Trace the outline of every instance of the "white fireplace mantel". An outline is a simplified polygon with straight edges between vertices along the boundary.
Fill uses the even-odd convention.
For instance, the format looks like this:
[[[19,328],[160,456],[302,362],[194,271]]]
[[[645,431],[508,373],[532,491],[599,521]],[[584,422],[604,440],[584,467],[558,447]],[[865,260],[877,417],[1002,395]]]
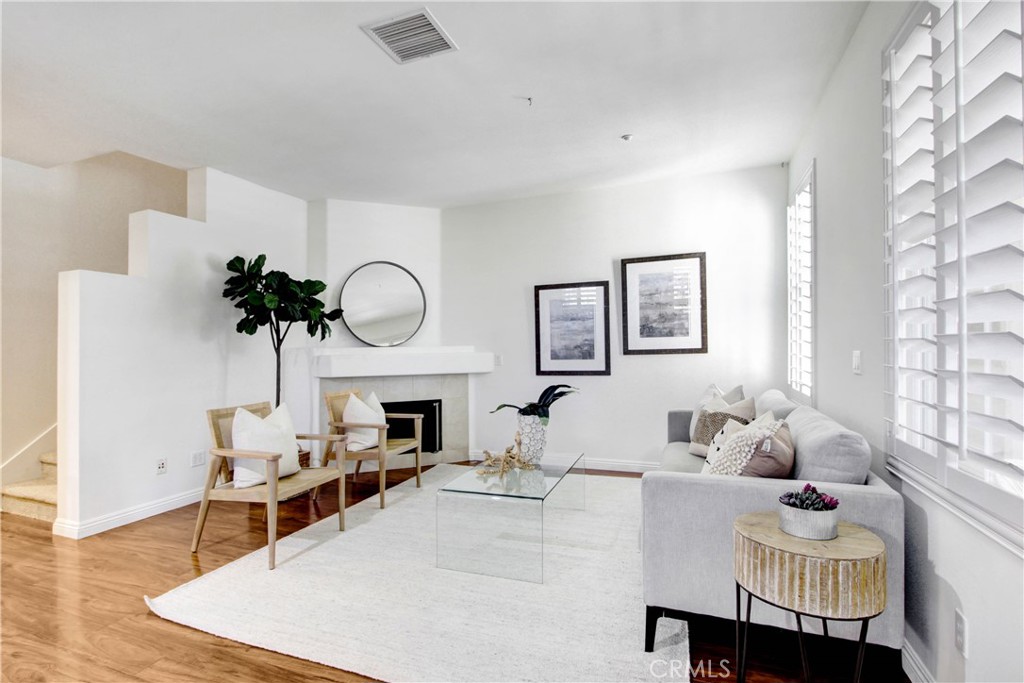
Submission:
[[[312,356],[312,376],[319,378],[334,378],[412,376],[447,374],[476,374],[492,372],[494,368],[494,353],[480,352],[469,346],[448,346],[443,347],[357,348],[320,348],[310,349]]]
[[[326,432],[322,425],[323,395],[324,389],[335,381],[362,378],[399,378],[438,375],[475,375],[493,372],[495,365],[494,353],[478,351],[472,346],[445,346],[441,347],[356,348],[338,347],[296,347],[283,349],[282,386],[283,399],[289,406],[297,431],[312,433]],[[467,412],[461,419],[467,420],[472,432],[472,423]]]

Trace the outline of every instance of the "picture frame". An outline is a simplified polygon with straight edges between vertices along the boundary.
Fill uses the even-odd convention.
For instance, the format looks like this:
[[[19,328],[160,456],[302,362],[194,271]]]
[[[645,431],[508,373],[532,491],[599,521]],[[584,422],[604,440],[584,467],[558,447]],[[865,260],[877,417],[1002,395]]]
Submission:
[[[708,353],[706,279],[706,263],[705,252],[621,259],[623,354]]]
[[[610,375],[609,281],[583,282],[540,285],[534,287],[536,375]]]

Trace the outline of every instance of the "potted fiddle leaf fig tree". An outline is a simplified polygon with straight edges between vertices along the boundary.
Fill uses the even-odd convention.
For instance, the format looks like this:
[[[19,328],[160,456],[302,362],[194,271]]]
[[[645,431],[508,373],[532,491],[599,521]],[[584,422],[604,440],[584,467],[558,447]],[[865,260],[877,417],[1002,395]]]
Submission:
[[[283,343],[293,324],[303,323],[310,338],[318,335],[321,341],[331,334],[329,323],[338,319],[342,312],[340,308],[328,311],[318,297],[326,288],[326,284],[318,280],[308,279],[300,281],[292,278],[285,272],[273,270],[263,273],[266,257],[263,253],[247,263],[243,256],[236,256],[225,265],[231,275],[225,282],[224,297],[235,302],[235,308],[240,309],[244,315],[235,327],[237,332],[254,336],[260,327],[268,327],[276,359],[276,382],[275,405],[280,405],[281,387],[281,351]]]

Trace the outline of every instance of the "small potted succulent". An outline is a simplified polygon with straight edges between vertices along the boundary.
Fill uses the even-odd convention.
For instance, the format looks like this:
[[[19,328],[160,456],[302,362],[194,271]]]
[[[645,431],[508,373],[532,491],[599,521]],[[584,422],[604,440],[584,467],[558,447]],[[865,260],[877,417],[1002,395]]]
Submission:
[[[517,410],[518,425],[521,442],[521,458],[528,463],[533,463],[539,460],[543,454],[546,444],[546,427],[549,421],[551,405],[559,399],[578,390],[570,385],[560,384],[547,387],[540,395],[537,401],[526,403],[522,406],[510,404],[502,404],[490,412],[496,412],[504,408],[513,408]]]
[[[836,538],[837,532],[839,500],[828,494],[820,492],[808,482],[801,490],[787,492],[780,496],[779,528],[785,533],[802,538],[814,540],[828,540]]]

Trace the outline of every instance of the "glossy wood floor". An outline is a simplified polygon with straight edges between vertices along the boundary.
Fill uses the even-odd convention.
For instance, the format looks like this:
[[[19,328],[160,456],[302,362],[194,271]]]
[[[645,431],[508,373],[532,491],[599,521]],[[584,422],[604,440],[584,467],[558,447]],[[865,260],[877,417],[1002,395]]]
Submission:
[[[198,556],[188,553],[199,505],[189,506],[76,542],[51,535],[50,524],[4,514],[0,517],[0,679],[5,682],[44,681],[74,682],[171,681],[366,681],[364,677],[215,637],[152,616],[141,596],[156,596],[265,545],[266,537],[261,508],[213,502]],[[800,680],[795,634],[763,627],[752,634],[748,681],[755,682]],[[705,670],[693,680],[711,683],[735,680],[735,667],[709,667],[733,658],[733,627],[731,621],[706,618],[690,621],[692,669],[704,662]],[[316,505],[306,496],[281,505],[280,536],[337,512],[336,489],[325,488]],[[811,643],[815,681],[848,680],[853,662],[853,644],[834,645]],[[864,681],[907,681],[890,650],[870,650]],[[377,494],[376,472],[349,479],[348,506]],[[389,486],[412,477],[412,470],[388,471]],[[841,675],[825,678],[827,670]]]

